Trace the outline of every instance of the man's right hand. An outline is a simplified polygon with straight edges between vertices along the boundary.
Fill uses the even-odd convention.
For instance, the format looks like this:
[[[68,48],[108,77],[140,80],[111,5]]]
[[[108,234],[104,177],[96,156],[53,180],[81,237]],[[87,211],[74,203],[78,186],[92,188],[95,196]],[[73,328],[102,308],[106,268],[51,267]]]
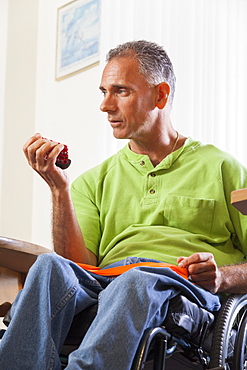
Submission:
[[[52,190],[62,190],[69,187],[69,181],[66,172],[62,170],[55,165],[56,159],[59,154],[65,145],[43,138],[41,134],[37,133],[28,140],[23,147],[23,151],[26,157],[29,164],[47,183]]]
[[[70,194],[69,187],[69,180],[66,172],[55,165],[56,158],[64,147],[64,145],[43,138],[41,134],[36,134],[30,138],[24,146],[23,150],[29,164],[47,183],[51,189],[52,195],[52,229],[54,249],[58,254],[75,262],[87,263],[88,264],[97,265],[97,258],[91,251],[87,249],[76,216]]]

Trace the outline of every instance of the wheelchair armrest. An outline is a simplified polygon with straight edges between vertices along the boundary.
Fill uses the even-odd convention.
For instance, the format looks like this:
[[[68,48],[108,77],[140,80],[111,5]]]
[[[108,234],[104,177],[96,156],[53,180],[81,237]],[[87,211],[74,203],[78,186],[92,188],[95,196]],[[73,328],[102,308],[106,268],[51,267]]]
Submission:
[[[35,244],[24,241],[3,237],[0,237],[0,266],[14,271],[26,274],[31,266],[39,255],[45,253],[50,253],[51,250]]]

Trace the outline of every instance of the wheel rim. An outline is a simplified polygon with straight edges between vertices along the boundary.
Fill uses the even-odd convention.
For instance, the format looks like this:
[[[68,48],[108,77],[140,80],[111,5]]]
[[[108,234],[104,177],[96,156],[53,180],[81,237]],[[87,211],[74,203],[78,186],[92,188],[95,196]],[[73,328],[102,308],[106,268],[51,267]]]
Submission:
[[[214,332],[210,357],[211,357],[210,364],[211,367],[224,366],[229,370],[237,369],[238,370],[247,370],[247,348],[246,344],[247,336],[244,329],[239,337],[239,331],[241,327],[241,321],[247,308],[247,295],[235,295],[230,296],[222,307],[215,324]],[[239,356],[241,361],[237,368],[235,365],[236,360],[235,351],[236,347],[235,344],[238,337],[238,343],[240,343],[241,349]],[[243,347],[242,344],[244,340],[245,345]]]
[[[243,315],[239,326],[239,330],[237,334],[235,343],[234,352],[234,362],[233,360],[234,365],[234,369],[241,369],[246,370],[247,368],[247,333],[246,329],[247,325],[247,310]]]

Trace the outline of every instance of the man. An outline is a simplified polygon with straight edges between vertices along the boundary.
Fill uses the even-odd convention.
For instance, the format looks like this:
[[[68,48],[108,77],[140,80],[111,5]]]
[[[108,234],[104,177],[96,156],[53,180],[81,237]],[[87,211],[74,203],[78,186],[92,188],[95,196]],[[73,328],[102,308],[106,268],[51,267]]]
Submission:
[[[219,309],[218,297],[211,293],[226,292],[246,292],[247,265],[243,263],[246,253],[247,228],[245,218],[230,205],[230,194],[232,190],[246,186],[247,170],[230,156],[211,146],[206,146],[176,132],[171,123],[170,116],[175,86],[175,78],[171,62],[162,47],[150,42],[137,41],[124,44],[109,52],[100,85],[103,96],[101,111],[106,112],[115,137],[129,139],[129,144],[102,164],[80,176],[73,182],[70,196],[69,183],[66,173],[55,166],[56,158],[64,146],[44,139],[39,133],[30,138],[24,147],[24,152],[30,165],[48,184],[51,190],[53,207],[53,236],[55,253],[41,256],[30,270],[24,288],[13,304],[11,312],[12,320],[0,348],[1,369],[60,369],[59,351],[67,334],[74,315],[98,301],[99,305],[98,312],[79,348],[70,355],[67,369],[86,369],[125,370],[130,368],[141,337],[147,328],[161,324],[166,314],[168,300],[183,291],[200,305],[212,311]],[[129,265],[141,262],[145,264],[130,269],[117,277],[97,275],[81,267],[78,263],[93,265],[104,269],[116,266]],[[150,261],[171,263],[186,270],[195,284],[191,283],[169,268],[147,265]]]

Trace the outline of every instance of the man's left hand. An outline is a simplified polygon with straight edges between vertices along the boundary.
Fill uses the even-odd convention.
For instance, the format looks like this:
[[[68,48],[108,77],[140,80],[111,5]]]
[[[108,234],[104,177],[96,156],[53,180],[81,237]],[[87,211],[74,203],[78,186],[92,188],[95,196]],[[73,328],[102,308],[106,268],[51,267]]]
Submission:
[[[213,254],[209,253],[201,252],[203,253],[195,253],[188,257],[179,257],[177,261],[179,266],[180,267],[187,268],[190,277],[193,282],[212,293],[218,292],[220,286],[221,280],[221,272],[217,266]]]

